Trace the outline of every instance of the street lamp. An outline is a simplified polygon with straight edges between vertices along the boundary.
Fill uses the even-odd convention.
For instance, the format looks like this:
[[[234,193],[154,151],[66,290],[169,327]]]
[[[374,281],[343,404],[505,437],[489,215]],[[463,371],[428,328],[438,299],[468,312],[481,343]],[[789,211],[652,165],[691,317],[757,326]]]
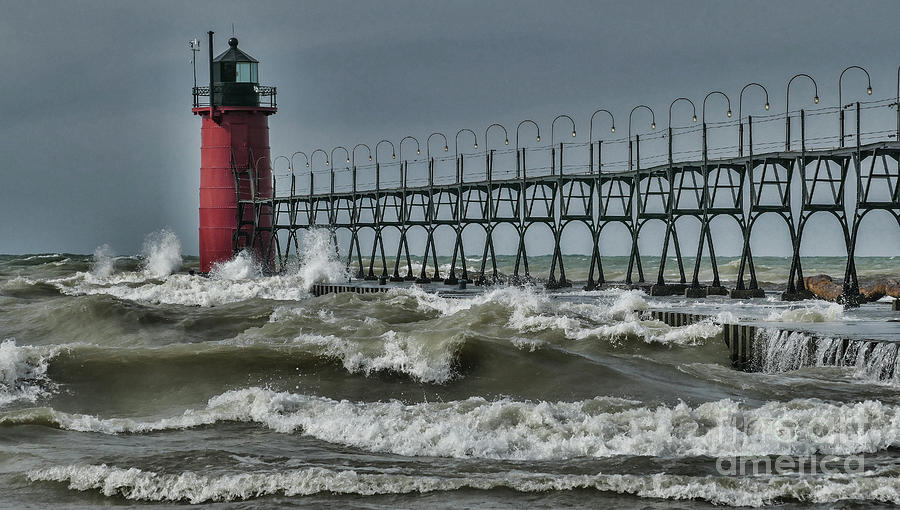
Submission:
[[[329,166],[330,164],[327,153],[323,150],[317,147],[310,155],[310,195],[314,194],[314,157],[316,153],[321,152],[326,159],[324,165]]]
[[[844,107],[842,101],[842,80],[845,73],[851,69],[858,69],[864,72],[867,78],[867,94],[872,95],[871,79],[867,70],[859,66],[854,65],[846,68],[842,71],[839,77],[839,82],[838,93],[839,99],[838,103],[839,109],[839,121],[840,127],[839,131],[840,135],[840,147],[844,147],[845,131],[844,120],[845,116],[844,111]],[[859,133],[857,133],[857,137],[859,137]]]
[[[558,119],[562,118],[566,118],[571,122],[572,126],[572,135],[573,139],[577,135],[574,121],[569,115],[561,114],[554,118],[551,124],[551,146],[555,145],[555,137],[554,133],[555,129],[555,123]]]
[[[431,161],[430,152],[430,142],[431,138],[435,135],[439,135],[443,138],[444,142],[443,150],[448,153],[449,148],[446,136],[442,133],[438,132],[433,132],[435,133],[430,134],[426,140],[426,155],[428,160]]]
[[[477,136],[475,132],[470,129],[466,128],[461,128],[457,133],[455,139],[455,152],[458,159],[459,154],[458,147],[459,135],[464,132],[468,132],[471,133],[474,139],[474,149],[478,148],[477,140]]]
[[[291,165],[290,159],[283,155],[279,155],[273,160],[272,164],[273,168],[272,175],[272,182],[273,186],[272,193],[273,199],[276,195],[276,189],[275,182],[276,184],[275,176],[275,172],[274,168],[275,164],[278,160],[283,159],[289,164],[288,169],[293,177],[293,171]]]
[[[610,132],[613,133],[615,132],[615,120],[613,114],[609,111],[605,109],[598,109],[591,115],[589,123],[589,143],[593,143],[592,133],[592,129],[594,117],[597,113],[604,112],[610,117],[612,125],[611,124]]]
[[[415,137],[411,136],[408,135],[401,139],[399,146],[400,160],[403,161],[402,154],[403,142],[408,139],[415,141],[417,145],[416,154],[420,154],[420,147],[419,142]]]
[[[766,101],[764,106],[765,110],[769,110],[770,108],[768,92],[765,86],[755,82],[751,82],[743,87],[739,95],[739,155],[743,157],[743,132],[742,109],[742,104],[743,94],[746,89],[752,86],[756,86],[760,88],[764,91],[766,97]],[[748,119],[748,123],[750,131],[750,151],[752,155],[752,124]]]
[[[488,135],[491,128],[496,126],[503,130],[505,138],[504,141],[505,145],[509,145],[508,133],[505,127],[497,123],[495,123],[490,125],[486,128],[484,137],[485,153],[485,167],[487,180],[490,181],[492,177],[492,162],[490,161],[489,140]]]
[[[378,164],[378,150],[381,144],[384,143],[389,143],[392,148],[392,159],[396,159],[396,151],[394,146],[393,143],[385,139],[383,139],[376,144],[375,151],[375,161],[377,166]]]
[[[541,140],[540,133],[540,129],[537,123],[529,119],[521,121],[517,126],[516,131],[516,151],[517,179],[520,175],[520,169],[521,167],[523,172],[521,175],[524,175],[524,147],[520,157],[519,149],[520,145],[519,138],[520,129],[523,124],[529,123],[535,127],[537,132],[536,141],[538,144]]]
[[[302,154],[305,160],[306,160],[305,165],[306,168],[310,168],[309,157],[302,151],[297,151],[291,155],[290,159],[291,165],[292,192],[292,196],[296,196],[295,178],[295,174],[293,168],[294,167],[293,162],[294,157],[299,154]],[[310,174],[311,176],[311,169]]]
[[[813,99],[815,104],[819,104],[819,98],[817,90],[817,83],[809,74],[800,73],[793,76],[789,81],[787,85],[786,96],[786,104],[785,108],[786,116],[785,143],[785,150],[790,152],[790,112],[789,107],[790,91],[790,87],[794,79],[802,76],[807,78],[814,84],[814,95]]]
[[[691,104],[693,112],[692,117],[692,122],[696,122],[697,120],[695,104],[689,98],[683,97],[679,97],[672,101],[670,104],[668,115],[668,125],[667,129],[668,137],[668,156],[669,164],[671,165],[673,161],[673,133],[671,119],[672,121],[672,110],[674,105],[679,101],[686,101]]]
[[[722,96],[726,99],[728,107],[727,113],[727,117],[732,117],[730,98],[723,92],[716,90],[708,93],[705,97],[702,105],[701,120],[702,126],[703,158],[705,162],[707,159],[707,154],[708,150],[707,145],[707,125],[705,121],[705,109],[708,98],[715,94],[718,94]]]
[[[363,143],[356,144],[351,152],[351,160],[352,158],[351,164],[354,168],[356,167],[355,162],[355,153],[358,147],[365,147],[368,152],[368,160],[372,162],[372,150],[367,144]]]
[[[641,104],[642,105],[635,106],[631,111],[629,115],[628,134],[629,158],[629,171],[631,171],[633,167],[632,150],[632,143],[631,139],[632,133],[632,122],[635,111],[641,108],[648,110],[651,114],[651,129],[656,129],[655,117],[655,113],[649,106]],[[639,144],[637,148],[638,152],[638,167],[639,165]]]

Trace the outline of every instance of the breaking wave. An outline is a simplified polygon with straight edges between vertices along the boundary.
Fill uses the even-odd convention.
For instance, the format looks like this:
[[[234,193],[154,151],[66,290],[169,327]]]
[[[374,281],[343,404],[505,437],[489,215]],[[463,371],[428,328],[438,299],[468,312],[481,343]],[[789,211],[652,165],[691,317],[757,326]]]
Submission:
[[[327,442],[375,452],[412,456],[514,460],[545,460],[618,456],[667,456],[842,455],[879,451],[900,446],[900,408],[876,401],[836,404],[810,399],[767,403],[755,409],[727,399],[692,407],[684,403],[668,406],[646,407],[635,401],[605,397],[573,402],[519,401],[504,399],[492,401],[477,397],[456,401],[407,404],[397,401],[362,403],[254,388],[229,391],[210,399],[205,409],[186,411],[180,416],[148,421],[64,413],[48,408],[15,411],[0,415],[0,425],[31,423],[50,425],[69,430],[111,434],[138,433],[189,428],[224,421],[254,422],[280,433],[300,433]]]
[[[182,267],[181,245],[180,241],[174,233],[165,228],[147,235],[144,242],[142,251],[144,259],[144,271],[153,278],[164,278],[178,270]]]
[[[51,384],[46,375],[50,359],[56,354],[46,349],[33,346],[17,346],[15,341],[10,338],[0,343],[0,407],[16,401],[25,401],[34,402],[42,396],[46,395],[46,390]]]
[[[300,496],[322,493],[367,495],[421,493],[467,489],[487,490],[505,488],[520,492],[538,492],[586,489],[651,498],[675,500],[702,500],[719,505],[756,507],[784,501],[827,503],[849,500],[900,503],[900,479],[896,476],[873,476],[849,479],[838,475],[813,477],[769,477],[737,479],[718,476],[691,476],[660,473],[644,475],[622,474],[568,474],[534,473],[524,471],[464,473],[454,476],[411,475],[398,473],[371,473],[315,467],[281,471],[253,471],[230,474],[207,475],[190,471],[169,474],[115,466],[73,464],[32,470],[27,473],[28,480],[67,483],[69,489],[82,491],[95,490],[106,496],[120,496],[130,500],[202,503],[206,502],[244,500],[270,495]]]

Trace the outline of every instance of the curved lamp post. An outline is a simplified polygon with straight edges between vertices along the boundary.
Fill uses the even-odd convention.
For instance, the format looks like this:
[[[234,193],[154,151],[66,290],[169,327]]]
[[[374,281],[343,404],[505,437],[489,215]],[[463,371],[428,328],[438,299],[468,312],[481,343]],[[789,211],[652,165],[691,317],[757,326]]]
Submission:
[[[504,141],[505,145],[509,145],[508,133],[505,127],[498,123],[493,123],[486,128],[484,137],[485,153],[485,159],[486,177],[489,182],[492,178],[492,165],[489,147],[489,137],[488,139],[489,130],[493,127],[498,127],[504,131],[505,140]]]
[[[401,139],[400,143],[399,144],[399,154],[401,162],[403,161],[402,155],[403,143],[405,140],[410,139],[416,142],[417,146],[416,153],[418,156],[420,153],[420,146],[419,142],[415,137],[408,135]]]
[[[337,146],[332,149],[330,154],[332,163],[335,161],[334,156],[335,150],[340,149],[345,152],[346,159],[346,163],[350,165],[351,161],[349,152],[347,148],[343,146]],[[332,165],[330,173],[330,186],[332,195],[335,191],[335,173],[334,175],[336,165]]]
[[[430,141],[433,136],[439,135],[443,138],[444,142],[443,150],[446,152],[449,150],[448,143],[446,136],[442,133],[438,132],[433,132],[435,133],[430,134],[426,140],[426,156],[429,161],[431,160],[430,151]]]
[[[310,195],[314,195],[314,158],[315,154],[321,152],[325,158],[325,163],[326,167],[330,165],[329,157],[327,153],[323,149],[317,148],[310,155]]]
[[[302,151],[297,151],[291,155],[290,159],[291,165],[292,192],[292,196],[296,195],[295,190],[296,190],[295,183],[295,174],[293,170],[294,165],[293,164],[293,160],[296,155],[301,154],[303,155],[305,160],[306,160],[305,165],[306,168],[310,168],[309,157]]]
[[[742,109],[742,105],[743,95],[746,89],[752,86],[756,86],[762,89],[765,93],[766,101],[764,106],[765,110],[769,110],[770,108],[768,92],[765,86],[755,82],[750,82],[741,89],[739,96],[739,152],[739,156],[743,156],[743,132]],[[750,152],[752,156],[752,121],[748,118]]]
[[[840,147],[844,147],[845,131],[844,121],[845,115],[844,110],[844,106],[842,102],[842,80],[845,73],[851,69],[858,69],[864,72],[867,78],[867,94],[872,95],[871,79],[867,70],[859,66],[854,65],[846,68],[842,71],[839,77],[838,97],[839,115],[839,122],[840,126],[839,130],[840,136]],[[859,133],[857,133],[857,137],[859,137]]]
[[[363,143],[359,143],[354,146],[351,152],[351,164],[354,168],[356,167],[355,160],[355,154],[356,150],[360,147],[365,147],[368,152],[368,160],[372,162],[372,150],[367,144]]]
[[[808,78],[814,84],[814,95],[813,99],[815,104],[819,104],[819,98],[817,90],[817,83],[809,74],[800,73],[795,75],[788,81],[786,93],[786,103],[785,110],[786,114],[785,145],[785,150],[790,152],[790,127],[791,129],[790,120],[790,112],[789,108],[790,92],[790,88],[793,81],[800,76]]]
[[[551,172],[555,174],[556,157],[555,136],[554,132],[555,128],[555,122],[561,118],[566,118],[572,123],[572,138],[576,137],[577,134],[574,120],[569,115],[561,114],[554,118],[551,124]],[[563,172],[562,147],[560,147],[559,161],[560,169],[560,176]]]
[[[603,109],[598,109],[592,113],[589,122],[589,172],[593,174],[593,163],[594,159],[593,152],[593,143],[592,130],[594,117],[597,113],[604,112],[611,118],[611,125],[610,132],[615,133],[615,120],[613,115],[609,110]],[[598,140],[598,172],[602,164],[599,156],[602,140]]]
[[[462,180],[462,174],[463,170],[458,148],[459,136],[462,132],[467,132],[472,134],[474,141],[473,148],[478,149],[477,136],[473,130],[466,128],[461,128],[457,133],[455,137],[455,151],[457,170],[456,182],[461,184]]]
[[[705,121],[705,110],[707,101],[712,95],[717,94],[721,95],[726,99],[728,107],[727,112],[727,117],[732,117],[730,98],[723,92],[716,90],[708,93],[705,97],[702,106],[701,119],[702,127],[703,157],[704,163],[708,158],[707,135],[707,125]]]
[[[376,144],[375,151],[375,161],[377,166],[379,162],[378,159],[378,150],[381,144],[383,143],[387,143],[391,146],[392,150],[392,159],[396,159],[396,151],[394,146],[393,143],[388,140],[384,139],[383,139]]]
[[[520,175],[520,167],[521,169],[521,174],[524,178],[524,147],[520,156],[519,150],[520,146],[519,139],[520,129],[523,124],[529,123],[535,127],[537,132],[536,141],[538,144],[541,140],[540,133],[540,129],[537,123],[530,119],[522,120],[517,126],[516,131],[517,177],[517,179]]]
[[[670,166],[673,162],[673,141],[672,118],[672,114],[673,106],[679,101],[687,101],[692,107],[693,114],[692,115],[692,122],[697,122],[696,110],[696,106],[689,98],[683,97],[678,97],[670,103],[668,114],[668,124],[667,128],[668,140],[668,161]]]
[[[288,163],[288,169],[293,177],[293,172],[290,159],[286,156],[280,155],[273,160],[272,164],[273,168],[272,175],[272,184],[273,188],[272,191],[273,199],[276,195],[276,181],[274,168],[275,164],[278,160],[283,159]]]
[[[897,75],[897,90],[896,94],[895,105],[897,108],[897,140],[900,141],[900,66],[898,66]]]
[[[632,122],[635,111],[641,108],[648,110],[651,114],[651,129],[655,129],[656,127],[654,111],[649,106],[641,104],[642,105],[635,106],[631,111],[629,115],[628,134],[629,158],[629,162],[628,167],[630,172],[633,169],[632,144],[631,138],[632,134]],[[638,152],[637,157],[638,168],[639,166],[639,143],[637,147]]]
[[[572,138],[576,137],[577,134],[574,120],[569,116],[565,114],[561,114],[554,118],[551,124],[551,146],[555,145],[555,133],[554,135],[555,127],[555,122],[561,118],[566,118],[571,122],[572,126]]]

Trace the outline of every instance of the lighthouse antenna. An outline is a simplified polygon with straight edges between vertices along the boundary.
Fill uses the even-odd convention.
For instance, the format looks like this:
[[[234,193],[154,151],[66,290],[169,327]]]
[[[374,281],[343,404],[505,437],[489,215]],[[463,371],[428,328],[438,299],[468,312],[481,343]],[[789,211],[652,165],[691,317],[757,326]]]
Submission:
[[[214,31],[208,31],[208,44],[209,66],[209,87],[210,107],[210,111],[212,114],[214,92],[213,91],[213,37]]]

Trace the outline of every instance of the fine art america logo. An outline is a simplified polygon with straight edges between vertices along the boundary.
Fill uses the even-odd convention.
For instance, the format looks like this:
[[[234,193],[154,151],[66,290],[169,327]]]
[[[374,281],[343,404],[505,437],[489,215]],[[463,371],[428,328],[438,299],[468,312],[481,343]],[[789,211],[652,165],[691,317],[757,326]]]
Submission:
[[[810,418],[803,413],[798,415],[787,413],[778,417],[734,416],[729,423],[720,423],[709,432],[718,436],[724,451],[731,450],[737,454],[730,456],[721,456],[716,459],[716,471],[722,476],[771,475],[816,475],[863,474],[865,470],[865,456],[857,452],[864,451],[874,427],[864,416],[829,415]],[[781,455],[748,455],[739,453],[753,450],[768,452],[789,452]]]

